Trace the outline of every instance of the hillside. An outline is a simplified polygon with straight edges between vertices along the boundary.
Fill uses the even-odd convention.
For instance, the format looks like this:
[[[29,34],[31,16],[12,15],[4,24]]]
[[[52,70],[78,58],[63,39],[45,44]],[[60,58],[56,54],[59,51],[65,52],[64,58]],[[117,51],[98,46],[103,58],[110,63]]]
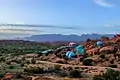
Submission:
[[[112,80],[119,80],[120,78],[120,34],[118,34],[111,38],[105,37],[100,38],[95,40],[89,39],[86,40],[81,43],[78,42],[77,44],[82,45],[85,51],[82,56],[82,57],[77,53],[76,52],[75,48],[71,48],[71,52],[72,50],[75,54],[75,56],[71,58],[69,58],[66,56],[67,48],[65,47],[59,48],[60,45],[66,46],[68,45],[67,42],[62,43],[62,42],[50,43],[51,42],[46,43],[42,43],[26,41],[18,40],[4,40],[0,41],[1,46],[1,50],[6,51],[10,48],[11,52],[12,53],[8,52],[5,53],[13,54],[13,53],[17,55],[15,55],[1,54],[0,57],[0,67],[1,68],[0,73],[0,78],[4,79],[8,79],[8,78],[16,80],[18,79],[25,80],[90,80],[88,79],[95,80],[103,80],[101,79],[105,78],[105,80],[110,80],[112,77]],[[97,46],[96,43],[99,39],[100,40],[104,43],[103,44],[102,46]],[[19,52],[23,54],[17,54],[16,53],[14,49],[17,49],[17,52],[21,51],[25,51],[24,54],[23,52]],[[33,52],[26,52],[26,47],[28,49]],[[41,49],[42,48],[45,47],[44,50],[38,50]],[[40,52],[35,52],[37,50],[42,51]],[[57,47],[55,47],[56,43],[58,47]],[[52,50],[48,50],[50,49],[50,45]],[[11,47],[12,47],[14,48],[13,51]],[[12,76],[13,77],[8,77],[8,76]],[[8,48],[7,47],[9,44],[9,47]],[[58,45],[58,43],[59,43],[59,46]],[[23,49],[18,49],[21,48]],[[54,43],[54,47],[53,45]]]
[[[48,44],[47,46],[46,43],[41,43],[28,41],[20,40],[0,40],[0,53],[4,54],[3,53],[9,54],[7,53],[11,54],[12,53],[17,54],[21,54],[19,53],[23,54],[26,53],[24,54],[29,53],[33,53],[45,50],[51,48],[51,45]]]

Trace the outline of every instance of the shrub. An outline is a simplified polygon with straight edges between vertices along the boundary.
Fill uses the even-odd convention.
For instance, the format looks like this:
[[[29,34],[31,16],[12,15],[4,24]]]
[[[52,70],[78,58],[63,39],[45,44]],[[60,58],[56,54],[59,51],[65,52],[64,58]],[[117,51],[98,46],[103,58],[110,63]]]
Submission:
[[[103,59],[105,59],[105,55],[103,54],[102,53],[99,57]]]
[[[42,55],[42,53],[39,53],[37,57],[43,56]]]
[[[91,41],[90,37],[89,39],[88,37],[86,41],[88,42]]]
[[[6,64],[9,65],[12,63],[9,61],[7,61]]]
[[[72,70],[69,72],[69,76],[75,78],[82,77],[81,74],[81,72],[77,70]]]
[[[40,74],[44,72],[43,68],[37,67],[31,67],[27,68],[24,68],[24,71],[30,73],[38,74],[39,73]]]
[[[70,71],[74,68],[71,67],[67,67],[67,70]]]
[[[117,68],[117,65],[111,64],[113,65],[109,65],[109,67],[113,68]]]
[[[105,80],[103,79],[102,79],[101,75],[95,75],[92,80]]]
[[[19,64],[21,65],[22,68],[24,65],[24,63]]]
[[[84,53],[83,56],[83,58],[86,58],[90,56],[86,53]]]
[[[60,55],[63,57],[61,58],[65,58],[66,57],[65,53]]]
[[[0,78],[3,78],[5,74],[6,73],[0,72]]]
[[[114,62],[114,60],[111,60],[110,63],[113,64]]]
[[[60,71],[58,74],[59,76],[64,77],[65,77],[69,75],[64,71]]]
[[[16,73],[16,78],[23,78],[23,77],[20,73]]]
[[[30,61],[28,60],[25,61],[27,62],[25,63],[30,64]]]
[[[25,77],[25,80],[32,80],[32,77]]]
[[[83,65],[90,66],[92,65],[93,60],[89,58],[87,58],[83,60]]]
[[[94,76],[93,79],[94,80],[120,80],[120,72],[116,71],[112,69],[108,69],[106,72],[101,75]]]
[[[106,36],[102,36],[101,39],[109,40],[108,39],[110,38]]]
[[[59,65],[55,65],[54,68],[56,70],[60,70],[61,66]]]
[[[0,57],[0,61],[4,61],[3,62],[5,61],[5,57]]]
[[[11,65],[10,64],[9,69],[14,69],[14,67],[15,66]]]
[[[31,62],[33,64],[37,63],[36,62],[35,59],[32,59]]]

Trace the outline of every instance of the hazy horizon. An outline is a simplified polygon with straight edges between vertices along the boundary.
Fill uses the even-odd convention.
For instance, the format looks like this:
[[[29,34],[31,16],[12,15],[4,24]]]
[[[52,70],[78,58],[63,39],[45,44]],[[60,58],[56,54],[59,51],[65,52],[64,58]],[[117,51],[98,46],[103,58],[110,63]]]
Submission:
[[[119,17],[120,11],[119,12],[120,5],[120,1],[118,0],[1,0],[0,2],[0,26],[0,39],[5,38],[10,38],[21,37],[25,37],[33,35],[50,34],[61,34],[65,35],[74,34],[76,35],[87,34],[95,33],[100,34],[114,34],[119,33],[120,29],[120,15]],[[11,26],[1,25],[2,24],[17,24],[17,26]]]

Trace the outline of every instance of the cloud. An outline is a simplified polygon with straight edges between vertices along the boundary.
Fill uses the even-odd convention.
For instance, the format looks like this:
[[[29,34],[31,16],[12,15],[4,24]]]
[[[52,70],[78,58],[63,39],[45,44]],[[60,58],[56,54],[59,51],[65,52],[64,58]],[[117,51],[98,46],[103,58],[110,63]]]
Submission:
[[[67,29],[74,30],[72,29],[77,30],[82,28],[77,28],[73,26],[69,27],[61,26],[47,25],[42,25],[30,24],[0,24],[0,26],[4,26],[9,27],[7,26],[20,27],[37,27],[50,28],[54,28],[63,29]]]
[[[117,27],[115,25],[111,24],[106,24],[103,26],[108,27]]]
[[[109,24],[105,24],[104,26],[109,28],[113,28],[120,29],[120,26],[119,25]]]
[[[28,34],[32,33],[43,32],[39,30],[35,30],[25,29],[13,28],[9,28],[5,27],[7,28],[3,27],[1,28],[0,29],[0,33],[19,33],[23,34],[30,33]]]
[[[94,3],[100,6],[105,7],[113,7],[114,5],[110,3],[105,0],[93,0]]]

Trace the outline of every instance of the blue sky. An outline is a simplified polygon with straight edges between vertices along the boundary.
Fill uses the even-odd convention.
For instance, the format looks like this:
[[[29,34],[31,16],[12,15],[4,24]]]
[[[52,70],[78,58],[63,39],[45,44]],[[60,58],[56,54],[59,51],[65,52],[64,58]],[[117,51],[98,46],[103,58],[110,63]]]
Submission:
[[[13,26],[15,27],[9,26],[1,26],[0,29],[0,35],[4,37],[6,36],[9,37],[21,37],[33,35],[38,34],[76,34],[78,35],[86,33],[97,33],[101,34],[112,33],[119,33],[120,31],[120,7],[120,0],[1,0],[0,3],[0,24],[33,24],[38,25],[57,26],[55,27],[59,26],[61,28],[49,27],[51,28],[37,27],[23,27]],[[70,27],[70,29],[66,29],[63,27]],[[74,29],[74,30],[72,29],[73,27]]]

